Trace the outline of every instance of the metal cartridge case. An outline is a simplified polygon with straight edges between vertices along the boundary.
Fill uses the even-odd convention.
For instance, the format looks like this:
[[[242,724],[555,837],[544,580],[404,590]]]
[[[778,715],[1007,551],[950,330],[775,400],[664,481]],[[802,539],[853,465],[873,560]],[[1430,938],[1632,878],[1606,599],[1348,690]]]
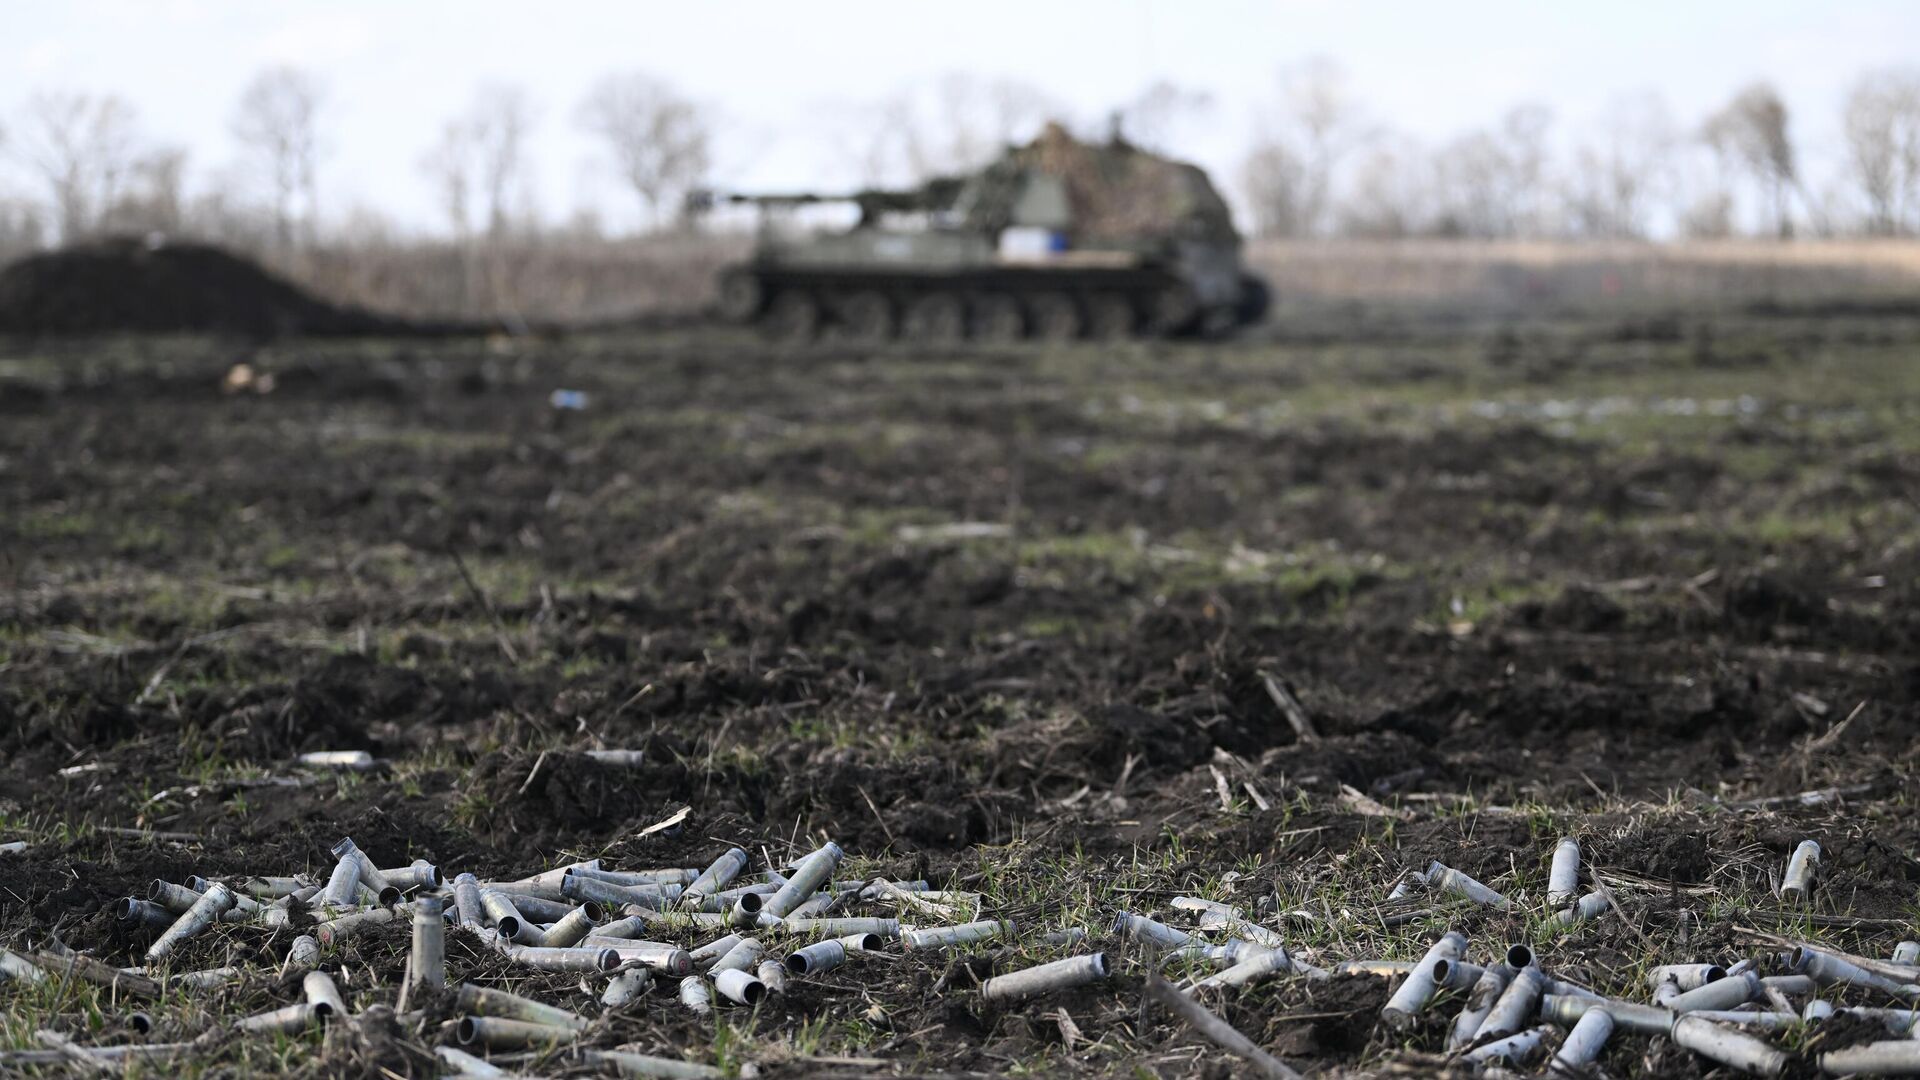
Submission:
[[[991,978],[981,985],[981,996],[984,1001],[1006,1002],[1035,996],[1059,989],[1083,985],[1105,979],[1107,975],[1103,952],[1063,959]]]

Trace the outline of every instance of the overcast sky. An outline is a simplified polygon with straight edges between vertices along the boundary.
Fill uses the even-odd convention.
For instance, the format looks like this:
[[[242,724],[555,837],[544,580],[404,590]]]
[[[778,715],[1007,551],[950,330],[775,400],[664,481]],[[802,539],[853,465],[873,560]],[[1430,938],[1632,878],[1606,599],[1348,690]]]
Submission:
[[[261,66],[291,62],[319,72],[329,89],[322,199],[335,214],[356,203],[376,207],[415,227],[437,225],[433,192],[417,165],[424,150],[482,80],[524,83],[543,108],[534,144],[539,206],[552,219],[595,205],[617,222],[627,214],[623,192],[590,164],[594,147],[573,125],[574,106],[594,76],[639,67],[672,80],[719,118],[718,180],[740,187],[842,186],[854,178],[834,135],[860,114],[854,106],[950,71],[1031,81],[1088,119],[1162,78],[1210,92],[1217,107],[1175,139],[1175,148],[1228,178],[1284,65],[1322,54],[1340,62],[1375,119],[1433,143],[1489,122],[1518,101],[1552,106],[1562,133],[1577,129],[1619,92],[1657,88],[1689,126],[1752,79],[1772,79],[1794,111],[1794,131],[1815,171],[1839,152],[1837,113],[1849,83],[1867,68],[1920,63],[1920,0],[1617,0],[1604,4],[1467,0],[1364,3],[1335,0],[976,0],[941,4],[875,0],[701,3],[585,2],[422,2],[181,0],[0,0],[0,123],[41,87],[119,93],[136,103],[146,132],[187,149],[203,182],[235,158],[228,124],[240,87]]]

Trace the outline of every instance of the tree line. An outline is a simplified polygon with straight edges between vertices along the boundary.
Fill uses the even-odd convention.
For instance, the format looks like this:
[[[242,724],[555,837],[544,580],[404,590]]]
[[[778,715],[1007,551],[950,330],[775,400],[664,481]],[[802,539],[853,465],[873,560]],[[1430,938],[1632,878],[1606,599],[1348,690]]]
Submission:
[[[1693,237],[1836,235],[1910,236],[1920,232],[1920,68],[1870,71],[1856,79],[1841,105],[1841,154],[1821,189],[1815,191],[1793,132],[1792,112],[1777,90],[1764,80],[1742,88],[1706,116],[1683,122],[1654,90],[1618,95],[1592,120],[1555,140],[1555,116],[1542,105],[1520,104],[1491,124],[1431,147],[1374,119],[1337,64],[1321,58],[1288,70],[1241,170],[1242,191],[1258,232],[1284,236],[1645,238],[1655,234]]]
[[[1920,234],[1920,68],[1871,71],[1857,79],[1842,104],[1840,153],[1815,191],[1784,99],[1764,81],[1742,89],[1708,115],[1683,121],[1652,90],[1617,96],[1600,115],[1565,131],[1547,107],[1522,103],[1480,129],[1430,145],[1376,118],[1335,62],[1317,58],[1283,71],[1233,176],[1221,176],[1258,234],[1295,237],[1606,238]],[[324,215],[321,166],[335,139],[326,85],[310,71],[280,66],[255,75],[229,116],[237,163],[195,190],[187,182],[187,153],[144,137],[135,107],[119,96],[68,92],[36,93],[0,124],[0,151],[30,183],[0,195],[0,253],[103,233],[159,231],[197,235],[286,258],[329,240],[400,236],[378,213],[355,207]],[[951,74],[842,112],[831,140],[847,172],[864,184],[902,183],[973,168],[1070,111],[1033,83]],[[599,234],[591,213],[559,226],[543,222],[532,197],[529,142],[542,117],[524,86],[492,82],[476,87],[466,107],[446,120],[416,165],[436,193],[447,236],[471,248],[513,237]],[[652,230],[686,226],[687,195],[712,179],[715,114],[670,83],[638,71],[604,75],[575,104],[569,120],[592,139]],[[1183,131],[1220,107],[1207,93],[1162,80],[1101,116],[1072,125],[1093,138],[1115,130],[1150,148],[1178,151]]]
[[[161,232],[193,235],[287,258],[327,240],[397,239],[398,230],[375,211],[357,207],[335,215],[324,230],[319,166],[333,143],[327,88],[317,75],[294,66],[261,70],[246,86],[232,109],[229,126],[237,154],[234,165],[196,192],[185,183],[188,152],[144,137],[135,106],[120,96],[64,91],[35,93],[0,128],[0,155],[11,159],[30,183],[18,194],[0,188],[0,253],[111,233]],[[531,198],[529,138],[539,118],[530,92],[516,84],[488,83],[476,87],[467,106],[446,121],[416,166],[438,196],[447,232],[460,243],[543,229]],[[638,200],[652,228],[678,216],[687,193],[705,181],[710,168],[711,121],[706,111],[666,82],[639,71],[606,75],[578,103],[573,120],[598,141],[608,165]]]

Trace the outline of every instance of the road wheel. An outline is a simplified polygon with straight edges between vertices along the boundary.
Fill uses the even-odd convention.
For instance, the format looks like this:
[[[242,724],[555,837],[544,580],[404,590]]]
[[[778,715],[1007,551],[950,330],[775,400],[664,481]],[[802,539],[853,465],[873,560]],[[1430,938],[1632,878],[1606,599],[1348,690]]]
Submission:
[[[877,344],[893,338],[897,328],[895,311],[892,303],[884,294],[870,290],[855,293],[845,298],[839,306],[837,314],[841,329],[849,341],[865,344]]]
[[[1132,335],[1136,326],[1136,312],[1130,300],[1122,294],[1113,293],[1094,295],[1087,305],[1087,322],[1091,336],[1101,341],[1113,341],[1126,339]]]
[[[1171,284],[1160,290],[1152,299],[1148,322],[1157,334],[1172,335],[1184,333],[1192,328],[1200,313],[1199,301],[1190,288],[1183,284]]]
[[[743,324],[749,322],[760,313],[766,298],[764,286],[756,274],[743,268],[725,272],[719,282],[717,305],[720,316],[730,322]]]
[[[1020,341],[1026,335],[1027,325],[1025,315],[1019,303],[1011,296],[1004,294],[989,294],[976,301],[973,312],[973,333],[976,338],[985,342],[1004,344]]]
[[[1250,325],[1260,322],[1266,317],[1272,302],[1271,288],[1264,279],[1251,273],[1240,275],[1240,295],[1236,305],[1236,320],[1241,325]]]
[[[811,340],[817,332],[820,321],[820,307],[814,297],[807,293],[798,291],[784,291],[774,296],[761,322],[762,333],[770,340],[785,343],[803,343]]]
[[[954,343],[964,338],[966,330],[966,311],[959,296],[949,293],[934,293],[919,298],[910,305],[906,313],[904,329],[905,336],[913,340],[926,343]]]
[[[1065,342],[1077,339],[1084,330],[1083,317],[1079,306],[1072,297],[1063,293],[1043,293],[1033,297],[1028,303],[1028,318],[1034,337],[1049,342]]]

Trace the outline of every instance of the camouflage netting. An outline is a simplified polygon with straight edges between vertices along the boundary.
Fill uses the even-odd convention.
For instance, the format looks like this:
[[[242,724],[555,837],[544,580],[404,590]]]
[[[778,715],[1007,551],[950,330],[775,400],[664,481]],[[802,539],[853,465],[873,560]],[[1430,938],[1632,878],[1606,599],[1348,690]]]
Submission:
[[[1066,184],[1078,240],[1123,244],[1130,240],[1182,237],[1231,242],[1238,239],[1228,208],[1203,171],[1196,166],[1159,157],[1117,138],[1107,143],[1083,143],[1057,124],[1049,124],[1032,143],[1012,149],[979,177],[984,196],[976,199],[969,215],[971,225],[992,229],[1003,225],[1025,174],[1031,171],[1058,177]]]

